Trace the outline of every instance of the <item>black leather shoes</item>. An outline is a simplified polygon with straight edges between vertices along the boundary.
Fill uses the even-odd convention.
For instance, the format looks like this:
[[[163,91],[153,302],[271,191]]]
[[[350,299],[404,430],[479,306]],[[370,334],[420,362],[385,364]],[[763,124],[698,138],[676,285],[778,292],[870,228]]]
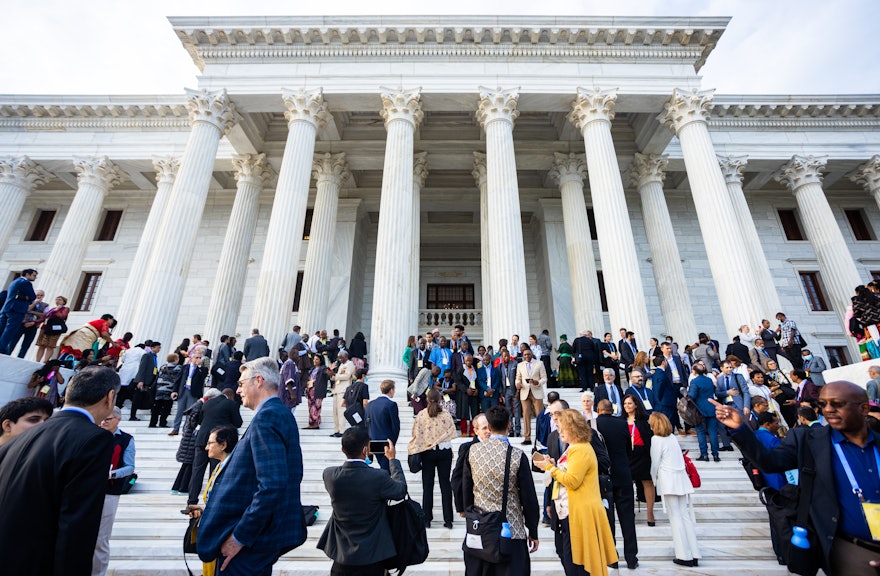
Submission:
[[[724,451],[733,452],[734,450],[735,449],[731,446],[724,446],[720,448],[719,447],[719,451]]]
[[[676,558],[672,561],[676,564],[681,566],[692,567],[694,566],[693,561],[694,560],[683,560]]]
[[[721,462],[721,460],[719,456],[713,456],[714,462]]]
[[[697,462],[698,461],[708,462],[709,460],[708,456],[701,456],[697,458]]]

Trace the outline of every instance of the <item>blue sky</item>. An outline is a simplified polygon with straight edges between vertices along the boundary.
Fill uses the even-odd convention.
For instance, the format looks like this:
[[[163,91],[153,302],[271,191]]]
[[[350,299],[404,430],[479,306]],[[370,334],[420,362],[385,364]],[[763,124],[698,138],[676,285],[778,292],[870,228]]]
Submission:
[[[880,46],[875,25],[880,21],[880,0],[747,0],[665,1],[519,0],[445,0],[441,3],[420,3],[395,0],[380,3],[348,0],[332,0],[285,2],[258,0],[149,0],[145,3],[122,0],[0,0],[0,25],[4,56],[0,60],[0,94],[180,94],[184,87],[195,87],[197,70],[171,30],[167,15],[266,15],[295,13],[313,15],[370,14],[374,15],[477,14],[732,16],[732,21],[702,72],[704,88],[716,88],[719,94],[880,94]]]

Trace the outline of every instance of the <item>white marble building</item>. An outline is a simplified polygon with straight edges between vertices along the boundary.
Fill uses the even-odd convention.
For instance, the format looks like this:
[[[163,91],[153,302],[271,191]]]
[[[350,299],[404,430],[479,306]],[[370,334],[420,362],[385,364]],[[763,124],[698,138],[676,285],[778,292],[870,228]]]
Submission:
[[[727,18],[351,17],[200,17],[170,19],[183,47],[202,70],[197,88],[171,96],[0,96],[0,253],[9,278],[22,268],[37,267],[46,296],[67,295],[75,309],[70,325],[112,312],[123,330],[173,346],[196,331],[211,340],[259,327],[274,346],[292,324],[367,334],[374,376],[401,375],[400,355],[407,335],[463,317],[475,342],[549,329],[554,338],[589,328],[597,335],[626,326],[641,340],[670,333],[683,345],[704,330],[724,342],[744,323],[752,325],[782,309],[798,323],[815,351],[852,361],[855,353],[840,324],[854,286],[880,274],[880,96],[723,96],[700,84],[699,72],[726,27]]]

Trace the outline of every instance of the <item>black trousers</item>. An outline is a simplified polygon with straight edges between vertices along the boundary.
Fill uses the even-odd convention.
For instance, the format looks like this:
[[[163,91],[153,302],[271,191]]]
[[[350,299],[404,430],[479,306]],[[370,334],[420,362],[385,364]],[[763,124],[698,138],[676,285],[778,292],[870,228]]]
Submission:
[[[433,521],[433,499],[435,468],[439,479],[444,522],[453,522],[452,492],[450,479],[452,463],[452,449],[431,449],[421,453],[423,466],[422,471],[423,499],[422,505],[426,521]]]
[[[509,561],[496,564],[485,562],[471,556],[466,552],[464,554],[465,576],[527,576],[531,573],[530,568],[530,558],[527,540],[520,540],[514,539],[512,542],[512,547]]]
[[[119,388],[116,399],[116,406],[121,409],[124,405],[125,399],[131,400],[132,406],[134,408],[134,394],[133,392],[136,387],[134,384],[128,384]]]
[[[564,572],[566,576],[589,576],[589,572],[585,570],[584,566],[575,564],[573,562],[570,527],[569,520],[570,519],[566,518],[559,521],[561,529],[555,533],[556,543],[556,549],[563,567]]]
[[[208,458],[207,452],[204,447],[196,446],[192,467],[192,475],[190,480],[189,489],[188,504],[198,504],[203,483],[205,470],[210,466],[210,472],[213,473],[215,467],[219,464],[219,460]]]
[[[615,508],[621,528],[624,544],[624,557],[629,565],[637,561],[638,549],[634,512],[635,506],[632,484],[624,486],[614,486],[613,491],[612,504],[607,511],[612,534],[615,535]]]
[[[576,366],[581,387],[582,390],[593,390],[595,384],[594,377],[594,373],[595,367],[594,363],[584,359],[578,361],[577,366]]]
[[[795,370],[803,370],[803,361],[802,352],[803,346],[797,344],[793,344],[786,348],[780,347],[778,352],[789,360]]]
[[[344,565],[334,561],[332,565],[330,575],[333,576],[384,576],[385,570],[381,564],[382,563],[377,563],[369,565],[356,566],[350,565]]]
[[[161,427],[166,427],[168,418],[170,414],[173,402],[172,400],[168,399],[164,400],[154,400],[149,424],[150,427],[155,427],[157,424]]]

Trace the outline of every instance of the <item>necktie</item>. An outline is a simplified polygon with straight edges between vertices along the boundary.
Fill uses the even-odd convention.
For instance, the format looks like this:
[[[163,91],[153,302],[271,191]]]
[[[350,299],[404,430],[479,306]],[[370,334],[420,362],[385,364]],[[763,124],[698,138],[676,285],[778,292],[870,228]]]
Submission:
[[[727,390],[731,390],[732,389],[731,378],[733,378],[729,375],[727,376],[726,377],[726,388]]]

